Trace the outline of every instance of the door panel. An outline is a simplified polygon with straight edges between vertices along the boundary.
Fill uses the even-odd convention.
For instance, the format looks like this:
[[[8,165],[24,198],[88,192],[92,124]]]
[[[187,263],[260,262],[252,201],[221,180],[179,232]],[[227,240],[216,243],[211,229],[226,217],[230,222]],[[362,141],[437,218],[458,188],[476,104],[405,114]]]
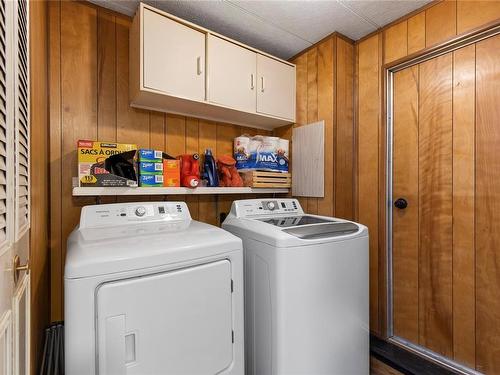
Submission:
[[[257,74],[258,78],[257,85],[257,112],[288,119],[295,120],[295,69],[291,66],[265,56],[257,54]]]
[[[394,179],[393,192],[394,200],[402,198],[407,200],[408,206],[404,209],[393,208],[393,274],[394,286],[393,290],[394,308],[393,314],[394,320],[394,331],[396,335],[414,342],[418,342],[418,305],[414,302],[418,300],[418,232],[418,138],[418,65],[396,73],[394,79],[394,176],[398,177]]]
[[[476,353],[477,369],[488,374],[500,374],[500,368],[500,154],[499,150],[500,136],[500,35],[478,43],[476,47],[476,181],[476,289],[477,296],[476,301],[476,342],[477,348]]]
[[[144,65],[143,69],[145,87],[161,91],[172,95],[200,101],[205,99],[205,34],[181,24],[148,9],[144,9],[144,20],[143,43]]]
[[[209,35],[208,43],[209,43],[208,53],[209,69],[209,100],[212,102],[241,110],[254,113],[256,112],[256,74],[257,54],[251,51],[215,36]]]
[[[500,202],[500,106],[500,36],[495,36],[397,72],[393,76],[393,201],[403,196],[409,202],[406,209],[392,208],[392,266],[393,334],[398,337],[486,374],[500,374]]]
[[[419,339],[420,344],[446,356],[452,356],[452,152],[452,54],[447,54],[420,64],[419,97],[419,241]]]
[[[98,349],[100,373],[154,374],[159,372],[175,374],[216,374],[230,366],[233,360],[232,325],[231,265],[227,259],[216,262],[144,277],[109,283],[100,288],[97,295]]]
[[[19,281],[13,298],[14,338],[13,342],[14,346],[14,375],[26,375],[30,374],[30,306],[30,279],[29,275],[24,275]]]

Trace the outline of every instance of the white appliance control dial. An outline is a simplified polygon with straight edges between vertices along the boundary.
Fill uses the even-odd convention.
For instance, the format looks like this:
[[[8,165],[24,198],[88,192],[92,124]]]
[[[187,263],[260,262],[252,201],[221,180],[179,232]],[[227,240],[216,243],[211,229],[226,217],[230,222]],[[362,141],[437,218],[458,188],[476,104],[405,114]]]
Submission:
[[[275,202],[271,201],[269,202],[267,202],[267,208],[272,211],[273,210],[277,207],[276,206]]]
[[[145,207],[143,206],[138,206],[135,211],[136,216],[141,217],[143,217],[146,213],[147,211]]]

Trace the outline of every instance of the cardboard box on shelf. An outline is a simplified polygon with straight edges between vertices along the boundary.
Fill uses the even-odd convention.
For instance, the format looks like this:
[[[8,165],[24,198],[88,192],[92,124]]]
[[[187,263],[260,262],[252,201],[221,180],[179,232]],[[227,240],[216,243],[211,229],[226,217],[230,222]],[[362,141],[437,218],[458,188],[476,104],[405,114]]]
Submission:
[[[137,173],[134,160],[137,148],[136,144],[129,144],[83,140],[79,140],[77,144],[78,151],[78,178],[80,187],[118,187],[125,186],[132,187],[137,186]]]
[[[163,165],[164,187],[180,187],[180,161],[175,159],[163,159]]]
[[[150,149],[139,149],[138,152],[138,161],[141,162],[162,163],[163,157],[163,151]]]
[[[148,162],[140,161],[138,164],[139,175],[143,175],[154,174],[161,175],[165,172],[164,171],[163,163]]]
[[[139,178],[139,186],[142,187],[163,187],[164,182],[164,178],[163,175],[140,175]]]

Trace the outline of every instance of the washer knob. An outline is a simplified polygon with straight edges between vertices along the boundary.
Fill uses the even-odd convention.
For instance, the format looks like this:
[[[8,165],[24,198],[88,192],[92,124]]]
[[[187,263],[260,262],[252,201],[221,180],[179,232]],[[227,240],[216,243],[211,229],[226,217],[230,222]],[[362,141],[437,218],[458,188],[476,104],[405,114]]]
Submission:
[[[141,217],[145,215],[146,213],[146,208],[144,206],[140,206],[136,208],[135,212],[136,216]]]
[[[273,210],[276,208],[276,204],[273,202],[268,202],[267,204],[267,208],[272,211]]]

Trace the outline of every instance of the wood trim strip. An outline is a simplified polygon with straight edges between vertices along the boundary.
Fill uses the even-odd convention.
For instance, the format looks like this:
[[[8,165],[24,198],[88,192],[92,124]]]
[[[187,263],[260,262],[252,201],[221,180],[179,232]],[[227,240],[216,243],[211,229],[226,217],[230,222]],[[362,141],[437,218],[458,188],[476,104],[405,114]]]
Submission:
[[[62,151],[61,135],[62,131],[61,114],[61,92],[60,59],[61,48],[60,43],[61,3],[58,1],[49,1],[48,5],[49,9],[49,79],[50,137],[49,144],[50,152],[49,156],[50,166],[50,207],[51,205],[50,227],[51,299],[50,315],[52,320],[62,320],[62,276],[63,271],[62,264],[62,236],[61,232],[62,222],[62,211],[61,202],[62,184],[61,180],[62,166],[60,162]]]
[[[357,43],[355,41],[340,33],[336,31],[335,31],[310,46],[288,59],[289,63],[293,61],[303,54],[307,53],[310,50],[317,47],[321,44],[329,39],[339,38],[342,39],[348,43],[353,44]]]

